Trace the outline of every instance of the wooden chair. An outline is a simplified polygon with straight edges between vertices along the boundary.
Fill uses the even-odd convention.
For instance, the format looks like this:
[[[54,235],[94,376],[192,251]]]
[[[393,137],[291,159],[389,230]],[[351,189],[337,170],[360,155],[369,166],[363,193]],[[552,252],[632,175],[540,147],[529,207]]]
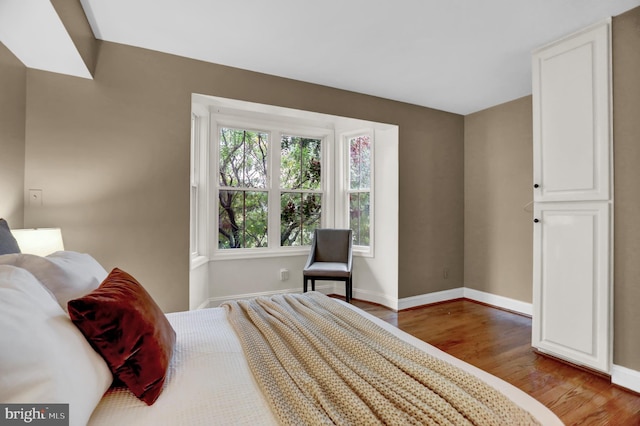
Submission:
[[[311,289],[315,292],[315,280],[345,281],[346,289],[345,293],[347,302],[350,302],[352,295],[352,231],[349,229],[316,229],[308,259],[303,271],[303,284],[304,292],[308,291],[308,280],[311,280]]]

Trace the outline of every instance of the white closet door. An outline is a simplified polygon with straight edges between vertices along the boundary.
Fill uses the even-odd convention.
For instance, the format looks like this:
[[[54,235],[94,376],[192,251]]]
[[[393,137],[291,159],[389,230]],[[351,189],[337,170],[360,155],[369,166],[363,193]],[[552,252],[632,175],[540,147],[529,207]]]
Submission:
[[[610,341],[611,333],[609,328],[611,307],[609,259],[610,230],[609,221],[609,204],[605,202],[571,202],[567,203],[537,203],[534,209],[534,244],[534,268],[533,321],[532,326],[533,346],[542,351],[597,370],[608,372],[610,367]]]
[[[533,54],[533,126],[534,148],[534,201],[609,200],[610,152],[610,57],[609,24],[605,22],[554,44],[545,47]]]

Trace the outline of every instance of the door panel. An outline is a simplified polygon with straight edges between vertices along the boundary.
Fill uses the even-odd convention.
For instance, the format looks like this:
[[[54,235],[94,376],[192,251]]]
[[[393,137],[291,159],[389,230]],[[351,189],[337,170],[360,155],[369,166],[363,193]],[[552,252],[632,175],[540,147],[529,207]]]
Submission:
[[[605,200],[609,199],[610,137],[610,101],[609,97],[610,75],[609,67],[610,57],[608,25],[603,24],[589,31],[576,35],[535,53],[533,59],[534,162],[534,183],[539,186],[534,190],[534,201]]]
[[[533,346],[555,355],[601,371],[609,371],[609,313],[610,301],[609,268],[609,204],[605,202],[573,203],[536,203],[534,213],[539,222],[534,225],[534,293]]]

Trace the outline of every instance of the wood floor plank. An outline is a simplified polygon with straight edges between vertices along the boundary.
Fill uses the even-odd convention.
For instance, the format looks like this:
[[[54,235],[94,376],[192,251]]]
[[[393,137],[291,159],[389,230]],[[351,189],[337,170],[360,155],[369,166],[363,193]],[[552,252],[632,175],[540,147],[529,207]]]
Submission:
[[[446,352],[501,378],[528,393],[548,407],[568,425],[640,425],[640,396],[615,386],[607,379],[534,352],[531,347],[531,319],[523,316],[463,299],[395,312],[382,306],[353,299],[353,304]]]

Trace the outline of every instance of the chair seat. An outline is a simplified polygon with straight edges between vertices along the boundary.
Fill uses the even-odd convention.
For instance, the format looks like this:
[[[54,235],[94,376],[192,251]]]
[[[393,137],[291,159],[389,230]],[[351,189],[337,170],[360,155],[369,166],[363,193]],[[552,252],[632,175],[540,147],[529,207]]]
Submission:
[[[346,278],[350,276],[350,273],[348,269],[347,264],[343,263],[331,262],[314,262],[307,268],[303,269],[303,275],[311,277],[342,277]]]

